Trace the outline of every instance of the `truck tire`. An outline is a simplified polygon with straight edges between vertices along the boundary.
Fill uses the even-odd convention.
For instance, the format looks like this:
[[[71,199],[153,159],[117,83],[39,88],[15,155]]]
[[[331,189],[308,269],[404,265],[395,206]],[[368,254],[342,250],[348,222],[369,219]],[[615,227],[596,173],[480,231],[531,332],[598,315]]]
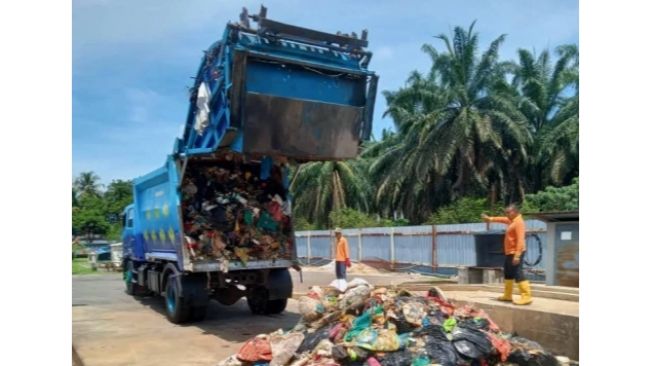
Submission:
[[[269,298],[269,290],[263,287],[258,287],[247,296],[247,303],[252,313],[256,315],[263,315],[278,314],[284,311],[287,305],[287,298],[271,300]]]
[[[166,315],[169,321],[175,324],[179,324],[187,322],[191,317],[191,308],[185,299],[179,296],[179,291],[176,285],[175,281],[169,280],[166,285],[165,298]]]
[[[193,306],[191,309],[191,320],[195,322],[197,321],[201,321],[205,319],[207,312],[207,306]]]
[[[285,309],[287,305],[287,300],[289,299],[278,299],[274,300],[268,300],[268,304],[267,305],[268,309],[268,314],[277,314],[282,313]]]
[[[123,278],[125,282],[126,288],[126,294],[133,296],[144,296],[149,294],[149,291],[144,287],[139,285],[134,279],[135,278],[134,273],[135,273],[134,268],[133,262],[128,259],[123,267],[124,268],[123,273]]]

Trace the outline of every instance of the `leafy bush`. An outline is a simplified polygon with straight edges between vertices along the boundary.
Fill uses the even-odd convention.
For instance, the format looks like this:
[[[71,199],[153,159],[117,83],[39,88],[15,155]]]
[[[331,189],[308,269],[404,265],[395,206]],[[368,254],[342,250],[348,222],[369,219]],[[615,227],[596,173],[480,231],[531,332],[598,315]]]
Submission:
[[[350,208],[344,208],[336,211],[332,211],[329,215],[329,221],[334,227],[349,228],[358,228],[379,226],[379,222],[369,215],[363,212]]]
[[[491,210],[486,199],[480,198],[476,198],[464,197],[446,206],[440,208],[429,217],[425,224],[449,224],[466,223],[481,222],[481,214],[486,213],[492,215],[502,215],[502,208],[500,207]]]
[[[521,211],[528,213],[531,212],[561,211],[575,211],[579,209],[579,178],[577,177],[573,179],[571,186],[555,187],[550,186],[534,194],[527,194]]]
[[[304,217],[299,216],[295,216],[293,223],[294,230],[297,231],[315,230],[317,229],[317,225],[312,224]]]

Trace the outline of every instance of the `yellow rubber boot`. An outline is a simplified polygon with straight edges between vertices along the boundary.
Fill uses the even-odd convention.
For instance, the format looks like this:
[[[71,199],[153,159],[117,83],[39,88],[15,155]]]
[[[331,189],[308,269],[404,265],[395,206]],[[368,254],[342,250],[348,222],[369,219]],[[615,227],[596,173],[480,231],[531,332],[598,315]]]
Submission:
[[[513,290],[514,280],[506,280],[508,279],[504,280],[504,294],[497,299],[497,300],[502,301],[512,301]]]
[[[526,280],[525,280],[518,283],[521,295],[521,299],[513,301],[514,304],[519,305],[527,305],[531,303],[532,303],[532,299],[530,286],[528,281]]]

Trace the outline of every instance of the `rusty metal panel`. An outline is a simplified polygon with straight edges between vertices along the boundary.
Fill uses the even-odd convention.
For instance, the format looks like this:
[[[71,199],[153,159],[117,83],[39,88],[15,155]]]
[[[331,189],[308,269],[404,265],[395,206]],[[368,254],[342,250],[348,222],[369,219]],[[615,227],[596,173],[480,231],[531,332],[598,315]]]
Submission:
[[[246,119],[244,129],[244,140],[243,151],[249,153],[271,155],[284,155],[288,157],[307,160],[334,160],[355,158],[359,147],[359,133],[362,121],[363,108],[350,106],[294,99],[249,92],[246,98]]]
[[[579,287],[579,227],[578,223],[556,223],[555,236],[555,285]]]

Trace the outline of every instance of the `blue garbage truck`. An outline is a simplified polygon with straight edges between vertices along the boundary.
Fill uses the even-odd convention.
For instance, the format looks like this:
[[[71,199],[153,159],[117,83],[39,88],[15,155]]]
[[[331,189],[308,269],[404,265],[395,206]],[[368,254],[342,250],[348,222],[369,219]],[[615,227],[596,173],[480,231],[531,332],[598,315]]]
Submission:
[[[173,150],[162,167],[134,180],[133,203],[124,209],[123,254],[123,275],[128,295],[163,295],[167,318],[174,323],[203,320],[211,298],[229,306],[245,297],[253,314],[272,314],[284,311],[293,286],[289,268],[299,269],[292,223],[292,198],[288,190],[292,172],[297,165],[309,161],[328,161],[356,158],[363,141],[370,137],[378,76],[367,68],[372,55],[368,50],[367,30],[357,34],[326,33],[267,19],[267,9],[261,7],[259,14],[249,15],[244,8],[239,22],[227,24],[222,37],[205,51],[190,93],[190,102],[183,135],[175,139]]]

